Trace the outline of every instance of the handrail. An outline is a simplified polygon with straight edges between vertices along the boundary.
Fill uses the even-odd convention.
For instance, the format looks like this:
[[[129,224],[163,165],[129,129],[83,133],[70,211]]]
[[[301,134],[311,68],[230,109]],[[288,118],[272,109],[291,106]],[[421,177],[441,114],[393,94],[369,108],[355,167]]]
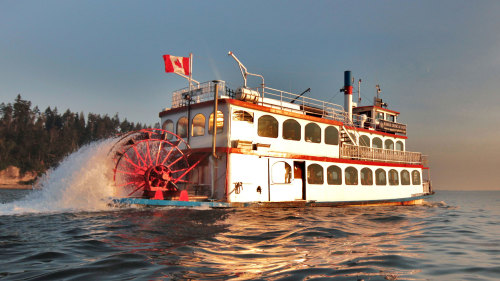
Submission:
[[[424,158],[422,154],[418,152],[398,151],[386,149],[368,147],[353,145],[345,144],[340,147],[340,157],[346,159],[350,159],[372,161],[378,161],[398,163],[421,165],[424,163]]]
[[[261,96],[257,102],[258,104],[277,108],[282,110],[296,112],[309,115],[318,116],[322,118],[343,122],[345,127],[352,127],[370,129],[377,129],[378,125],[374,121],[372,117],[366,117],[354,114],[352,116],[352,121],[346,114],[343,106],[337,104],[316,99],[304,96],[299,97],[293,93],[268,87],[257,87],[251,89],[258,91]],[[187,101],[183,96],[190,92],[191,104],[214,100],[214,81],[210,81],[201,83],[190,90],[189,87],[184,88],[173,92],[172,99],[172,108],[187,106]],[[219,81],[219,97],[234,98],[231,94],[233,92],[226,87],[224,81]],[[221,89],[226,89],[226,91],[221,91]],[[292,103],[293,99],[296,102]],[[405,124],[397,123],[406,126]]]

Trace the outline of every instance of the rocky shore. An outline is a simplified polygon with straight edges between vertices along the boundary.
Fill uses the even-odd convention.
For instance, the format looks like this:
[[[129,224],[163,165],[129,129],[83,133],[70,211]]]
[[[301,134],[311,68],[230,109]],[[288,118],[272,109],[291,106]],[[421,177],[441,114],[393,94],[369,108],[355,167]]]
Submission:
[[[33,182],[36,177],[36,173],[30,172],[24,173],[26,174],[21,175],[19,168],[13,166],[9,166],[9,167],[1,171],[0,172],[0,188],[7,189],[32,189],[32,184],[28,184],[28,182]]]

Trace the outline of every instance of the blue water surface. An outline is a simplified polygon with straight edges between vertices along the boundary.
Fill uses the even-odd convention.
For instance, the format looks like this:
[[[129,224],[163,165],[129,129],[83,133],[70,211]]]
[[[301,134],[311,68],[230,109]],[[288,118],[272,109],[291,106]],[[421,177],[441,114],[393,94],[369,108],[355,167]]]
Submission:
[[[91,212],[35,213],[0,214],[0,279],[5,280],[500,280],[500,192],[491,191],[440,191],[423,206],[262,209],[206,209],[146,208],[111,209],[107,211]],[[32,191],[18,190],[0,190],[0,203],[7,204],[20,200]]]

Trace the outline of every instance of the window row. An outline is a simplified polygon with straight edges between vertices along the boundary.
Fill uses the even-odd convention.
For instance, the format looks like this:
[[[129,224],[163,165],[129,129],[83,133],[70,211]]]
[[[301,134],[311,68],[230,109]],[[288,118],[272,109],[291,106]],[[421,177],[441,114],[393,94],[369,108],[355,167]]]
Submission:
[[[324,144],[339,145],[339,132],[337,128],[333,126],[326,127],[323,133],[319,125],[312,122],[305,125],[304,130],[304,138],[306,142],[321,143],[324,135]],[[366,134],[359,137],[359,142],[361,146],[400,151],[404,151],[404,144],[401,140],[395,142],[391,139],[387,139],[383,142],[381,138],[376,137],[371,140]],[[264,115],[258,118],[258,136],[273,138],[278,138],[279,132],[279,123],[277,119],[270,115]],[[293,119],[288,119],[283,122],[282,138],[286,140],[300,141],[302,138],[302,127],[300,123]],[[249,113],[245,111],[234,111],[233,120],[242,120],[249,122],[253,122],[253,116]]]
[[[421,179],[420,172],[416,170],[411,171],[411,175],[408,170],[403,170],[399,172],[393,168],[387,172],[381,168],[375,170],[374,174],[371,168],[362,168],[359,173],[357,169],[351,166],[346,168],[343,170],[339,167],[335,165],[331,165],[326,170],[326,181],[328,185],[342,185],[343,179],[346,185],[358,185],[359,180],[363,186],[364,185],[378,185],[383,186],[387,185],[387,181],[391,186],[404,185],[421,185]],[[292,171],[291,167],[287,162],[280,161],[273,164],[272,169],[272,177],[273,183],[291,183],[292,175]],[[307,184],[325,184],[324,169],[320,164],[310,164],[307,168]]]
[[[375,185],[387,185],[387,181],[391,186],[402,185],[421,185],[420,172],[417,170],[412,171],[410,176],[410,172],[407,170],[403,170],[399,173],[396,169],[392,169],[387,172],[383,169],[380,168],[375,170],[374,174],[371,168],[364,168],[360,170],[359,175],[357,169],[353,167],[347,167],[344,171],[339,167],[335,165],[332,165],[327,168],[326,174],[327,180],[327,184],[332,185],[342,185],[342,172],[344,172],[345,185],[358,185],[358,178],[362,185],[373,185],[375,180]],[[310,184],[324,184],[323,174],[324,170],[322,166],[317,164],[310,164],[307,169],[307,182]]]
[[[381,142],[383,140],[378,137],[374,137],[371,141],[368,136],[364,135],[360,136],[359,141],[360,146],[378,148],[382,149],[382,148],[390,150],[404,151],[404,146],[403,142],[398,140],[394,144],[394,141],[390,139],[386,139],[385,142]]]
[[[205,135],[206,121],[206,117],[201,113],[195,115],[192,120],[191,125],[191,136],[201,136]],[[188,134],[188,117],[181,117],[177,122],[175,129],[175,133],[182,138],[186,138]],[[221,111],[217,111],[216,123],[217,133],[222,133],[224,125],[224,115]],[[174,122],[171,120],[167,120],[162,124],[162,129],[172,132],[174,132]],[[209,117],[208,124],[208,133],[213,135],[213,125],[214,115],[212,112]],[[168,134],[168,139],[170,139],[174,136]]]
[[[312,122],[304,125],[304,140],[307,142],[318,143],[322,143],[322,138],[324,135],[324,143],[332,145],[339,145],[339,132],[337,128],[333,126],[327,126],[323,132],[318,124]],[[258,118],[258,125],[257,132],[258,136],[272,138],[278,138],[279,126],[277,119],[270,115],[264,115]],[[300,141],[302,138],[302,127],[300,123],[293,119],[288,119],[283,122],[282,138],[286,140]]]

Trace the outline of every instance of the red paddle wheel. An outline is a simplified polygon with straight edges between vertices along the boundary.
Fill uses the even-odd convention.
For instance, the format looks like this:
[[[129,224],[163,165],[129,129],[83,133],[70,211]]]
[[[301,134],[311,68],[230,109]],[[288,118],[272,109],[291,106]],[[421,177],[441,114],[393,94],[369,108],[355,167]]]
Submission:
[[[159,129],[143,129],[143,130],[132,132],[125,135],[116,143],[112,149],[116,163],[114,171],[114,180],[119,192],[129,197],[137,197],[157,199],[161,199],[177,197],[183,200],[187,200],[187,192],[179,187],[179,183],[186,183],[185,176],[200,162],[190,165],[188,160],[191,150],[188,144],[180,137],[168,131]]]

